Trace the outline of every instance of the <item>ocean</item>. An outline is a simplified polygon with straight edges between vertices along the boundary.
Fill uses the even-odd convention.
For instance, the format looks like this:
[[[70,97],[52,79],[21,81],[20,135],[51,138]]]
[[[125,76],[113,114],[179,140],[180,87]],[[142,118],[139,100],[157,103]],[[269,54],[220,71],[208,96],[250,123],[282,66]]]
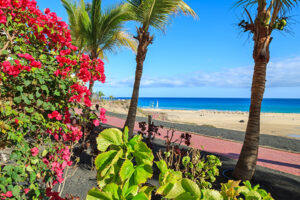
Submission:
[[[161,97],[156,98],[139,98],[138,106],[142,108],[155,108],[164,109],[187,110],[208,110],[231,111],[249,111],[250,99],[244,98],[159,98]],[[281,99],[265,98],[262,103],[262,112],[275,113],[300,113],[300,99]],[[119,97],[115,99],[131,99],[124,97]]]

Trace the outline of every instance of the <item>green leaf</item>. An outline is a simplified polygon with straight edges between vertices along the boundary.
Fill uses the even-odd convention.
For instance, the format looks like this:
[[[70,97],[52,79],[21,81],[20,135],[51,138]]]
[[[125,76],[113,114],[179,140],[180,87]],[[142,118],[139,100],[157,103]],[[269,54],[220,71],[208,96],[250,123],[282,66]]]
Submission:
[[[183,188],[186,189],[184,190],[190,193],[194,196],[199,197],[201,197],[201,192],[197,184],[189,179],[185,178],[186,179],[182,179],[181,183]]]
[[[144,183],[150,178],[152,177],[153,173],[152,169],[152,165],[139,165],[141,166],[137,166],[135,171],[134,174],[134,180],[137,185]]]
[[[31,83],[31,81],[29,80],[25,80],[24,83],[25,86],[29,86]]]
[[[43,103],[43,101],[39,99],[37,101],[37,106],[41,106]]]
[[[14,102],[18,104],[20,103],[22,99],[20,95],[19,97],[14,97]]]
[[[19,86],[15,87],[17,88],[17,91],[22,92],[23,92],[23,87]]]
[[[148,148],[146,144],[143,142],[139,142],[134,146],[134,150],[133,154],[136,160],[137,164],[145,164],[152,165],[152,162],[154,158],[153,154],[150,148]]]
[[[34,112],[34,108],[32,107],[28,108],[30,107],[25,107],[25,110],[29,113],[30,113]]]
[[[152,191],[157,187],[153,186],[144,186],[138,191],[143,192],[144,192],[149,199],[151,199]]]
[[[164,196],[165,198],[172,199],[177,197],[186,192],[184,190],[182,187],[180,182],[177,182],[173,183],[169,183],[165,185],[160,187],[159,189],[158,187],[157,194],[160,194]]]
[[[54,95],[59,96],[60,96],[60,92],[57,90],[55,90]]]
[[[112,151],[105,152],[98,155],[95,160],[95,164],[97,171],[102,171],[106,168],[107,168],[113,164],[115,163],[112,163],[114,159],[117,155],[119,151],[115,150],[110,150]]]
[[[45,148],[42,153],[42,157],[45,157],[47,154],[48,152]]]
[[[33,100],[34,98],[33,94],[29,94],[29,99]]]
[[[123,133],[124,131],[123,138],[124,143],[127,143],[128,141],[128,133],[129,131],[127,126],[125,127]]]
[[[96,188],[92,188],[94,189],[89,190],[87,195],[86,200],[113,200],[112,197],[112,195],[108,193],[102,192]]]
[[[43,90],[47,92],[49,92],[48,87],[46,85],[42,85],[41,88]]]
[[[242,193],[245,197],[246,200],[261,200],[262,199],[260,194],[256,191],[253,190],[247,193],[246,194]]]
[[[139,194],[137,195],[133,198],[131,199],[134,200],[149,200],[149,199],[145,193],[143,192],[139,192],[141,193],[137,193]]]
[[[124,191],[125,195],[124,196],[126,197],[130,195],[134,196],[137,195],[139,187],[137,186],[139,185],[132,185],[134,186],[130,186],[129,188],[123,188],[123,190],[126,189],[125,193]]]
[[[130,160],[126,159],[121,167],[119,174],[122,181],[124,181],[129,178],[131,177],[135,170],[133,164]]]
[[[8,55],[10,53],[6,50],[2,50],[1,54],[4,55]]]
[[[31,166],[29,164],[26,168],[27,171],[29,172],[33,172],[33,170]]]
[[[164,160],[160,160],[156,162],[155,162],[157,166],[161,172],[162,173],[166,173],[168,169],[168,167],[165,161]]]
[[[203,190],[202,191],[203,199],[208,200],[223,200],[223,198],[220,193],[216,190],[209,189],[205,189]]]
[[[112,196],[114,199],[118,199],[119,195],[119,193],[118,193],[120,189],[118,185],[114,183],[109,183],[111,184],[107,184],[103,189],[103,192],[112,194]]]
[[[199,198],[192,196],[190,193],[187,192],[183,193],[174,199],[177,200],[199,200]]]
[[[113,128],[109,128],[111,129],[106,129],[100,133],[96,140],[97,142],[97,147],[99,151],[106,151],[109,146],[112,145],[119,145],[123,144],[122,137],[122,133],[119,129]]]
[[[37,159],[32,159],[31,162],[34,166],[36,164],[40,161]]]
[[[18,197],[20,194],[20,190],[19,186],[14,186],[12,190],[12,193],[14,197]]]
[[[28,96],[22,95],[22,98],[27,105],[30,105],[31,103],[31,101],[26,97]]]
[[[38,92],[40,91],[36,91],[36,96],[37,98],[41,96],[41,93]]]

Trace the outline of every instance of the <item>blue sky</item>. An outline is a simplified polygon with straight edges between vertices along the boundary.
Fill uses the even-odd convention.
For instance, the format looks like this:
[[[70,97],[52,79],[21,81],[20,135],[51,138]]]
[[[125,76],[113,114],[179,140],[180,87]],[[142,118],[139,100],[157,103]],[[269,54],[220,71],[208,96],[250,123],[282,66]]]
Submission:
[[[235,1],[231,0],[202,1],[198,0],[185,0],[199,15],[199,20],[195,20],[191,17],[181,16],[175,17],[164,33],[152,30],[155,38],[153,44],[149,48],[145,63],[140,93],[140,97],[250,97],[250,90],[253,67],[252,53],[253,45],[250,35],[239,30],[237,25],[243,17],[243,10],[239,8],[231,9]],[[271,53],[271,59],[267,73],[267,85],[265,97],[270,98],[300,98],[300,6],[287,15],[291,17],[288,28],[292,33],[282,32],[274,32],[270,49]],[[127,97],[131,96],[136,64],[134,53],[124,48],[116,54],[109,54],[109,62],[105,61],[105,71],[107,78],[107,83],[103,84],[98,83],[94,86],[96,91],[102,90],[106,96]],[[44,0],[37,0],[40,9],[49,8],[66,21],[67,15],[59,0],[48,1]],[[122,0],[102,0],[105,9]],[[138,24],[131,22],[126,24],[128,31],[135,35],[135,28]]]

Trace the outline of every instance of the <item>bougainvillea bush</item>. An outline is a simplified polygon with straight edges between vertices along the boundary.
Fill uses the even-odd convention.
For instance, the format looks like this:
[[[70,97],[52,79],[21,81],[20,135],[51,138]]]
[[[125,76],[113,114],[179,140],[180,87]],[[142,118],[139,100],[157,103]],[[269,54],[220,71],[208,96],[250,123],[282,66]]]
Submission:
[[[70,124],[71,115],[79,119],[83,125],[86,119],[77,113],[75,109],[87,110],[86,108],[91,106],[90,92],[84,84],[91,80],[105,82],[103,62],[98,59],[90,60],[89,55],[78,54],[77,47],[72,45],[70,32],[67,28],[67,24],[48,9],[40,12],[35,0],[0,0],[0,127],[0,134],[1,148],[12,149],[9,161],[0,161],[0,199],[61,199],[58,194],[51,189],[58,183],[62,189],[65,177],[64,170],[72,165],[71,158],[73,146],[82,138],[81,127]],[[103,111],[99,117],[93,120],[95,125],[99,125],[99,122],[105,120]]]

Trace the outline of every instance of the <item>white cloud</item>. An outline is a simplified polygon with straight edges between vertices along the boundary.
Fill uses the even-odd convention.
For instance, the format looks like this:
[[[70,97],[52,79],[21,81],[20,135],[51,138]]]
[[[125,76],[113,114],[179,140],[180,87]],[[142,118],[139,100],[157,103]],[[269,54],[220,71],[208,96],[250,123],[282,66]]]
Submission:
[[[236,88],[247,88],[251,86],[251,83],[253,71],[253,65],[248,67],[228,68],[213,72],[196,71],[196,72],[189,74],[180,74],[176,76],[170,77],[172,76],[156,77],[144,76],[141,83],[141,87],[155,88],[160,87],[164,87],[168,88],[173,87],[213,87]],[[270,62],[267,69],[267,87],[293,87],[300,86],[300,57],[293,58],[287,59],[280,61],[274,62]],[[134,77],[129,77],[121,80],[111,79],[108,76],[107,82],[105,85],[109,87],[133,87]]]

